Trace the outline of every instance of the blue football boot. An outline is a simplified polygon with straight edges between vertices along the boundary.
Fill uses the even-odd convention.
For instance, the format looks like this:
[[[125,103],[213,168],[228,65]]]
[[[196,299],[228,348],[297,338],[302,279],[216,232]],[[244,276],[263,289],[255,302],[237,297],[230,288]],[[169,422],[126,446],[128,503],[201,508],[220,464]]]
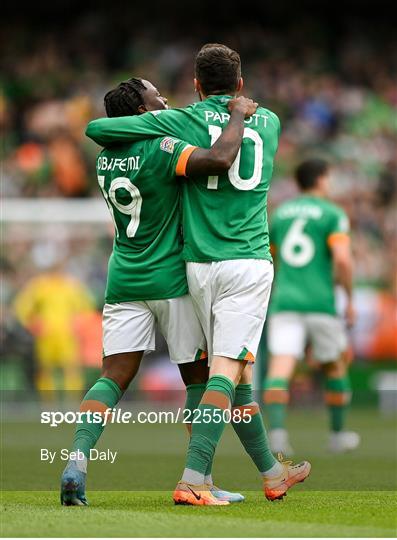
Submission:
[[[246,499],[245,498],[242,494],[238,493],[229,492],[221,489],[214,485],[210,487],[210,491],[215,498],[222,501],[227,501],[231,503],[235,503],[242,502]]]
[[[61,492],[60,494],[61,504],[65,506],[88,506],[88,502],[86,498],[85,491],[86,473],[81,472],[77,467],[75,461],[69,461],[69,462],[64,471],[61,478]]]

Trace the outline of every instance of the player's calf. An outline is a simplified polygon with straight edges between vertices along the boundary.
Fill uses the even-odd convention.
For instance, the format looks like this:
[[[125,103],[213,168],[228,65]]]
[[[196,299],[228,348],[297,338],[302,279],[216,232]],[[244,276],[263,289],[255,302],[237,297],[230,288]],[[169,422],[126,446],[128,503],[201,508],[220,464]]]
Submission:
[[[325,400],[329,414],[330,428],[330,432],[328,448],[331,452],[338,453],[355,450],[360,445],[360,437],[357,433],[345,430],[346,419],[347,413],[351,399],[351,388],[348,376],[346,372],[346,368],[342,366],[342,373],[332,373],[332,364],[327,373],[326,383]],[[341,363],[335,363],[335,371],[341,368]]]
[[[272,453],[281,453],[287,456],[293,455],[293,449],[290,444],[288,433],[286,429],[286,417],[287,407],[289,400],[289,379],[282,377],[268,377],[264,384],[263,400],[265,405],[265,411],[269,424],[269,442]]]

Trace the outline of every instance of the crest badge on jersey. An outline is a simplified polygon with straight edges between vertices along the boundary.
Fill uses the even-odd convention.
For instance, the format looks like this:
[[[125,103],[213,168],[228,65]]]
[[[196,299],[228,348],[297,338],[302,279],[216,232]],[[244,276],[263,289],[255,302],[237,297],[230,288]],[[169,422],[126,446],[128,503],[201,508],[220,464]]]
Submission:
[[[165,137],[160,143],[160,149],[164,151],[172,154],[174,151],[175,144],[177,141],[177,140],[170,137]]]

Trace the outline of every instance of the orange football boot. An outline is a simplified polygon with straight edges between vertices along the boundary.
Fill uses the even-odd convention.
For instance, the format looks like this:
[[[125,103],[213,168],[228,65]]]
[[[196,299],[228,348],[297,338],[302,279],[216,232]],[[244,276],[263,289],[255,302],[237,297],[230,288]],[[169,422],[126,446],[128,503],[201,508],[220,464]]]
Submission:
[[[263,487],[266,498],[271,501],[282,499],[286,494],[287,491],[296,484],[304,481],[309,476],[311,469],[311,464],[307,460],[293,466],[292,461],[283,461],[282,455],[279,455],[279,460],[284,470],[278,477],[268,477],[264,476],[264,485]]]
[[[210,490],[210,486],[204,484],[200,485],[190,484],[180,481],[177,485],[173,494],[173,500],[176,505],[229,505],[229,502],[220,500],[214,497]]]

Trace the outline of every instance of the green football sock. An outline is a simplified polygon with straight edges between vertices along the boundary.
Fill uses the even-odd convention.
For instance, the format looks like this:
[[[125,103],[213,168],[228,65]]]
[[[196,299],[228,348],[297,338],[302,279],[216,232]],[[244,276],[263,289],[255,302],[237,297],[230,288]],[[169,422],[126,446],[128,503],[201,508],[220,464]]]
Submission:
[[[199,483],[203,482],[209,463],[212,462],[215,450],[225,427],[224,416],[224,411],[229,408],[234,401],[235,387],[233,382],[225,376],[219,375],[215,375],[209,379],[202,399],[198,407],[200,414],[200,422],[192,424],[192,432],[187,455],[186,468],[183,476],[183,480],[193,483]],[[192,475],[193,472],[197,474]]]
[[[200,383],[196,384],[192,384],[187,386],[186,391],[185,411],[190,411],[187,413],[185,413],[185,418],[190,422],[189,426],[191,432],[191,425],[194,415],[193,411],[197,409],[199,405],[203,395],[206,387],[206,383]],[[213,459],[208,464],[207,469],[205,473],[206,478],[211,480],[211,484],[213,479],[210,479],[212,468]]]
[[[328,407],[330,426],[331,431],[335,432],[339,432],[343,430],[345,424],[346,416],[351,396],[351,388],[348,376],[336,379],[334,378],[326,378],[326,385],[325,400]]]
[[[84,397],[80,409],[82,411],[89,411],[102,413],[108,408],[112,409],[119,401],[123,393],[117,384],[109,378],[101,377],[87,393]],[[73,444],[73,451],[81,450],[88,459],[90,451],[96,444],[104,429],[102,423],[95,423],[87,420],[87,415],[82,415],[82,423],[78,424],[76,428]]]
[[[270,429],[285,428],[286,415],[289,398],[288,386],[289,384],[287,379],[281,378],[270,378],[265,381],[264,388],[264,396],[265,410],[268,420]]]
[[[232,425],[241,442],[261,474],[275,466],[276,461],[270,449],[266,431],[258,404],[254,402],[252,392],[252,384],[239,384],[236,388],[235,398],[232,410]],[[246,418],[250,418],[250,422],[245,422]]]
[[[192,421],[194,417],[194,411],[198,408],[206,387],[206,383],[201,383],[199,384],[193,384],[186,386],[186,398],[185,403],[184,410],[189,412],[185,413],[184,417],[187,425],[191,425]]]

